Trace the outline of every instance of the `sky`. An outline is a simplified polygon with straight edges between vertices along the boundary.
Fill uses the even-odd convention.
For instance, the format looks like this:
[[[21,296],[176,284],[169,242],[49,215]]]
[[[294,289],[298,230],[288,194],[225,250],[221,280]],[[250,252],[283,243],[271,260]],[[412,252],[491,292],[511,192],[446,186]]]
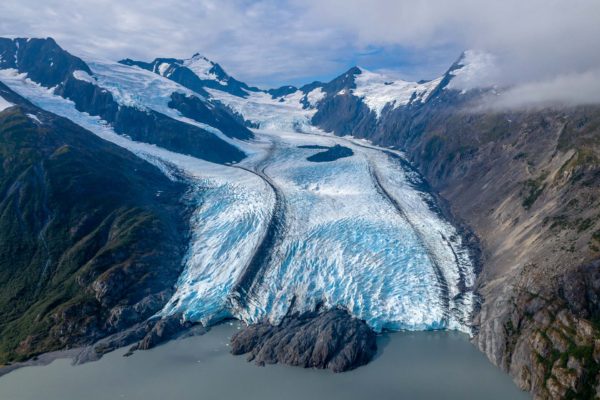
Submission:
[[[408,80],[431,79],[443,73],[465,49],[475,49],[491,53],[496,61],[493,71],[488,71],[477,84],[485,85],[491,82],[519,89],[518,94],[535,101],[535,90],[544,93],[544,99],[558,96],[566,88],[577,88],[581,98],[567,99],[575,102],[600,101],[600,0],[293,0],[160,0],[3,0],[0,4],[0,36],[53,37],[65,48],[78,55],[90,54],[116,60],[126,57],[145,60],[161,57],[187,58],[198,52],[219,63],[233,76],[252,85],[268,87],[330,79],[356,65]]]

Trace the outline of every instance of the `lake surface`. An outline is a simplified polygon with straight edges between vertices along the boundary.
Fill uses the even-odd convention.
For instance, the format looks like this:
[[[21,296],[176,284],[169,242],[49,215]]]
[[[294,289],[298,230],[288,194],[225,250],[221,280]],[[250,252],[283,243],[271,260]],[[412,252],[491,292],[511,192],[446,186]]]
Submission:
[[[427,399],[528,399],[528,395],[518,390],[508,376],[489,363],[483,354],[472,346],[465,335],[454,332],[424,332],[394,333],[381,336],[378,341],[380,352],[374,361],[367,366],[342,374],[277,365],[260,368],[246,361],[245,356],[236,357],[229,354],[228,343],[230,336],[238,329],[236,324],[227,323],[216,327],[203,336],[187,338],[171,342],[149,351],[137,352],[132,357],[123,357],[125,348],[109,354],[99,361],[73,367],[68,359],[59,359],[49,365],[21,368],[0,378],[0,400],[74,400],[137,399],[142,400],[235,399],[288,400],[303,399]]]

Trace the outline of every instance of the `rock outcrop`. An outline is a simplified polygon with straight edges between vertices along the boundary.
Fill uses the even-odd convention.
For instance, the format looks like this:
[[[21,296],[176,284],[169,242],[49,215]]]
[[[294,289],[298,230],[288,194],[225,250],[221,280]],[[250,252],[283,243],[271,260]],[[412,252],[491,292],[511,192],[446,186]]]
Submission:
[[[374,333],[365,322],[350,316],[345,310],[333,309],[322,313],[309,313],[287,317],[276,326],[266,322],[248,326],[234,336],[231,340],[231,352],[236,355],[248,354],[248,360],[253,361],[260,365],[279,363],[307,368],[329,369],[335,372],[347,371],[368,363],[376,353],[377,347]]]

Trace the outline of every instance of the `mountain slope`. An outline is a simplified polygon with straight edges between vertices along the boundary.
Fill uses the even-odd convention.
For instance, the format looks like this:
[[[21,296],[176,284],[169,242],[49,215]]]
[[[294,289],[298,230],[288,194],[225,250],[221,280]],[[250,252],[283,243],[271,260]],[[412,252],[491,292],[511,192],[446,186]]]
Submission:
[[[177,82],[193,91],[203,95],[209,95],[205,90],[207,88],[222,90],[237,96],[245,97],[248,91],[257,91],[258,89],[249,86],[228,75],[220,65],[211,61],[197,53],[190,58],[185,60],[169,58],[158,58],[151,62],[136,61],[129,59],[120,60],[121,64],[137,66],[146,70],[153,72]]]
[[[425,101],[394,107],[387,104],[377,119],[364,98],[348,95],[338,95],[321,103],[312,121],[323,128],[339,134],[366,138],[376,143],[402,149],[431,183],[449,202],[454,213],[471,227],[480,239],[483,253],[483,268],[477,283],[484,301],[474,323],[478,331],[474,341],[495,364],[512,374],[519,386],[541,397],[560,398],[571,396],[586,398],[594,392],[600,358],[592,349],[598,348],[600,332],[596,323],[599,315],[597,264],[600,256],[600,204],[598,200],[600,183],[600,108],[586,107],[509,111],[480,108],[493,96],[503,95],[493,89],[455,90],[453,83],[457,76],[474,72],[468,62],[475,55],[466,53],[440,79]]]
[[[194,321],[209,322],[234,315],[254,323],[276,308],[276,316],[288,315],[291,306],[317,309],[319,296],[332,300],[331,292],[298,298],[293,289],[305,294],[318,287],[312,279],[329,266],[310,272],[317,262],[302,263],[313,254],[320,255],[335,232],[328,229],[321,242],[300,241],[303,247],[314,243],[313,251],[297,251],[298,269],[285,267],[290,275],[276,285],[282,263],[270,263],[257,248],[275,253],[278,249],[262,249],[263,235],[269,220],[280,223],[271,205],[285,202],[285,195],[315,202],[294,215],[314,216],[317,227],[323,220],[323,198],[338,201],[328,209],[340,212],[340,206],[367,193],[366,187],[377,189],[375,200],[343,209],[359,232],[340,243],[367,243],[355,210],[373,206],[369,218],[388,208],[403,219],[401,203],[412,199],[410,191],[393,194],[396,189],[427,187],[421,180],[401,182],[395,178],[416,174],[397,152],[383,152],[359,140],[327,137],[322,130],[369,140],[378,144],[401,149],[434,188],[448,201],[453,214],[472,229],[479,237],[482,264],[476,287],[483,299],[473,321],[476,344],[494,363],[512,374],[519,386],[542,398],[592,398],[600,378],[600,277],[598,273],[600,254],[600,108],[582,107],[509,111],[480,107],[492,97],[503,95],[501,88],[465,89],[457,82],[468,82],[488,57],[474,51],[465,52],[440,78],[427,82],[404,82],[355,67],[328,83],[315,82],[299,88],[288,86],[266,91],[253,88],[228,76],[219,65],[197,55],[188,60],[157,59],[150,63],[126,60],[119,64],[100,61],[86,63],[61,50],[53,41],[19,40],[0,40],[0,67],[24,73],[34,81],[75,102],[77,109],[108,121],[118,133],[177,152],[220,163],[242,161],[245,148],[257,151],[240,166],[213,169],[215,180],[207,179],[208,163],[170,152],[173,162],[196,181],[192,198],[197,202],[193,222],[208,229],[195,228],[191,247],[195,250],[180,278],[181,295],[174,295],[163,312],[179,312]],[[326,160],[333,166],[328,170],[311,163],[310,149],[331,148],[342,141],[353,149],[344,160]],[[117,329],[94,321],[77,322],[65,337],[79,337],[83,325],[87,330],[82,342]],[[22,253],[42,257],[51,218],[30,228],[39,239]],[[48,215],[44,208],[48,184],[38,184],[41,189],[22,197],[20,204],[35,198],[30,215]],[[375,312],[369,309],[359,316],[375,327],[444,327],[447,318],[420,325],[386,325],[390,318],[368,321]],[[234,290],[233,301],[251,291],[256,297],[231,309],[231,291],[240,276],[251,276],[252,290]],[[453,302],[460,305],[465,289],[471,294],[472,286],[457,278],[451,297],[441,291],[444,307]],[[261,325],[257,335],[244,336],[243,347],[252,348],[278,328]],[[22,102],[7,92],[2,115],[10,116],[9,129]],[[54,336],[44,337],[28,347],[18,355],[33,354],[35,349],[59,347]],[[334,283],[363,276],[365,261],[356,271],[346,270]],[[24,182],[42,182],[48,171],[32,168]],[[423,311],[423,298],[415,300],[413,312],[400,312],[395,322]],[[307,203],[295,201],[279,205],[282,216]],[[114,286],[82,283],[87,293],[103,292]],[[7,213],[7,231],[14,232],[22,221]],[[328,304],[352,304],[357,297],[354,292]],[[114,312],[95,295],[100,316]],[[427,238],[434,224],[414,224],[406,229],[427,225],[418,234]],[[38,261],[30,276],[45,276],[45,266]],[[296,234],[308,218],[291,218]],[[403,274],[392,271],[384,281],[388,286]],[[283,230],[273,230],[281,242],[290,238]],[[105,173],[131,178],[107,165]],[[5,192],[11,195],[27,186],[20,183]],[[154,203],[149,201],[130,195],[154,211]],[[79,314],[70,311],[60,321],[76,319]],[[431,290],[433,278],[417,280]],[[209,181],[212,191],[206,197],[200,193]],[[382,237],[390,238],[399,232],[397,225]],[[24,331],[34,318],[28,317],[17,332]],[[356,290],[362,300],[362,288],[375,286],[363,283]],[[14,240],[30,246],[24,234]],[[34,292],[26,308],[39,301]],[[51,323],[34,322],[40,331]],[[438,274],[438,287],[449,287]],[[383,267],[411,263],[385,262]],[[19,124],[19,131],[28,132],[28,125]],[[449,240],[461,239],[458,234],[448,234]],[[149,193],[147,188],[136,190],[137,195]],[[260,128],[252,133],[243,124]],[[424,215],[405,203],[416,216]],[[387,197],[386,208],[376,204]],[[424,192],[419,199],[433,202]],[[338,169],[346,164],[346,177]],[[88,174],[101,183],[101,175]],[[338,254],[332,250],[321,260]],[[408,285],[398,284],[392,287],[406,289]],[[353,182],[360,186],[347,192]]]
[[[144,320],[159,310],[168,298],[181,269],[186,233],[185,208],[179,201],[185,188],[168,180],[159,170],[126,151],[102,140],[69,121],[39,109],[0,84],[0,97],[15,105],[0,111],[0,235],[3,239],[0,245],[0,362],[24,359],[41,352],[88,343]]]
[[[240,161],[246,156],[240,149],[218,136],[223,135],[245,139],[253,136],[239,119],[222,109],[217,109],[216,115],[211,115],[214,105],[206,103],[198,97],[192,97],[184,103],[180,99],[172,101],[172,107],[164,107],[169,114],[155,110],[153,107],[137,102],[134,89],[116,86],[124,82],[110,82],[110,74],[104,74],[109,79],[102,82],[112,86],[102,87],[94,76],[94,71],[82,60],[61,49],[52,39],[8,39],[0,38],[1,69],[24,73],[31,80],[74,102],[79,110],[101,118],[111,124],[118,133],[125,134],[137,140],[158,145],[167,149],[186,152],[200,158],[219,163]],[[129,82],[166,91],[167,97],[174,93],[180,92],[187,95],[192,93],[173,85],[169,86],[157,79],[148,81],[148,75],[132,74],[142,82]],[[198,124],[185,123],[180,119],[179,105],[192,121],[198,120]],[[134,96],[126,98],[119,97],[119,90],[127,91]],[[219,126],[225,129],[221,133],[218,128],[210,125],[217,120],[221,121]],[[112,76],[118,78],[120,71],[116,70]],[[166,93],[160,93],[162,98]]]

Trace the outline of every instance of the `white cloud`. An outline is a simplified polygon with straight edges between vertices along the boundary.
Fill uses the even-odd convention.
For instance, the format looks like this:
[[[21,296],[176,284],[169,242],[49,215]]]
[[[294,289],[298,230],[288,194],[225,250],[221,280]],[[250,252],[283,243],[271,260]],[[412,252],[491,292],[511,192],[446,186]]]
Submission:
[[[401,71],[404,76],[432,78],[465,49],[479,49],[496,55],[496,71],[486,77],[487,82],[492,76],[498,85],[523,85],[528,88],[570,77],[582,80],[579,85],[590,84],[588,72],[600,68],[600,0],[511,0],[495,1],[473,0],[225,0],[164,0],[157,2],[142,0],[3,0],[0,4],[0,35],[52,36],[73,53],[89,52],[114,59],[128,57],[147,60],[159,56],[187,57],[198,51],[220,63],[233,75],[252,84],[270,84],[307,80],[317,76],[335,76],[352,63],[361,62],[361,54],[366,50],[379,47],[390,50],[367,59],[374,61],[367,67]],[[399,48],[398,57],[388,57]],[[423,64],[414,64],[414,59],[423,60]]]
[[[53,37],[64,47],[76,54],[93,54],[113,59],[128,57],[147,60],[156,57],[175,57],[186,58],[198,51],[220,63],[233,75],[254,84],[268,83],[306,77],[339,70],[344,65],[334,55],[353,52],[337,32],[326,27],[315,27],[302,18],[303,10],[294,5],[275,0],[248,1],[244,0],[206,0],[202,1],[186,0],[156,2],[144,0],[3,0],[0,4],[0,36]]]
[[[506,108],[510,109],[528,107],[534,107],[563,106],[600,104],[600,69],[579,73],[575,73],[560,75],[553,78],[541,81],[536,81],[517,85],[500,94],[487,105],[497,109],[501,109]]]
[[[354,33],[358,44],[400,45],[423,51],[441,47],[477,49],[494,55],[493,59],[479,60],[479,75],[466,74],[457,78],[453,85],[459,88],[469,89],[480,85],[487,86],[495,84],[501,87],[513,87],[503,98],[506,104],[523,104],[524,100],[540,104],[544,101],[555,103],[563,101],[570,104],[598,102],[600,83],[596,72],[600,66],[600,0],[512,0],[494,1],[472,0],[423,0],[415,1],[391,0],[327,0],[304,0],[311,3],[312,16]],[[569,95],[563,91],[578,91]]]

